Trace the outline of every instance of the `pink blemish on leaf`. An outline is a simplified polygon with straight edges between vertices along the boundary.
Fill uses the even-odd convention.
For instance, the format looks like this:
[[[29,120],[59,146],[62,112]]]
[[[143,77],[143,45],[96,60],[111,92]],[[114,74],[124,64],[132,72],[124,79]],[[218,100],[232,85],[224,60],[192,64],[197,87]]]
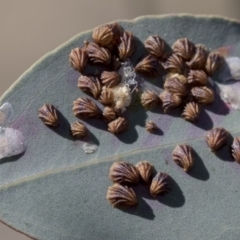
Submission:
[[[23,153],[26,149],[25,139],[22,133],[18,130],[11,128],[0,128],[0,159],[17,155]]]
[[[240,82],[238,81],[229,81],[225,84],[218,84],[220,94],[223,101],[230,105],[232,109],[240,109],[240,94],[239,96],[240,88]]]
[[[148,148],[158,146],[161,141],[163,137],[163,136],[154,135],[153,133],[147,133],[147,135],[142,141],[141,148]]]
[[[111,141],[109,142],[111,142],[111,146],[112,152],[116,153],[117,152],[119,148],[122,143],[117,137],[113,135],[113,136],[110,137]]]
[[[36,118],[31,115],[32,114],[24,115],[24,114],[20,116],[14,121],[14,123],[10,126],[17,129],[21,129],[24,135],[25,136],[29,139],[30,138],[36,138],[38,134],[39,134],[41,130],[41,126],[37,124],[36,123]]]
[[[13,156],[18,155],[25,152],[26,148],[26,143],[24,135],[21,131],[15,128],[6,127],[12,122],[14,111],[11,104],[7,102],[3,104],[0,108],[0,159]]]
[[[204,136],[204,135],[206,131],[205,129],[199,128],[194,125],[191,123],[189,123],[189,127],[186,133],[187,138],[190,139],[194,139]],[[210,127],[209,130],[211,129]]]
[[[187,139],[196,139],[202,137],[203,137],[206,132],[207,131],[211,129],[215,126],[222,126],[224,119],[224,115],[215,114],[215,113],[208,111],[202,110],[198,122],[194,123],[189,122],[189,126],[186,133]]]
[[[76,89],[78,81],[78,79],[80,76],[79,72],[78,72],[75,70],[71,69],[67,72],[66,76],[66,80],[69,86],[72,88]]]
[[[223,121],[224,123],[224,118],[226,115],[223,110],[219,109],[220,110],[215,112],[209,111],[207,111],[207,113],[209,116],[209,117],[212,121],[214,126],[217,126],[222,125]]]
[[[224,46],[217,49],[213,50],[214,52],[218,52],[222,55],[220,56],[226,57],[233,54],[235,50],[235,46],[230,45],[228,46]]]

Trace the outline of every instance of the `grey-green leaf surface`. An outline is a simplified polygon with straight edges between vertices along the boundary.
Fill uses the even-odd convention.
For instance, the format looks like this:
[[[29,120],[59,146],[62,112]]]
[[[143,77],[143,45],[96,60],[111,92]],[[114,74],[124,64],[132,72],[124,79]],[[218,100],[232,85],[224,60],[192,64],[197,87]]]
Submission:
[[[231,159],[228,145],[214,155],[207,147],[204,138],[205,131],[217,126],[225,127],[234,136],[240,135],[239,119],[240,112],[231,109],[217,97],[215,103],[203,111],[198,124],[192,124],[181,119],[178,114],[163,114],[159,108],[152,112],[147,112],[134,104],[127,113],[130,123],[130,130],[117,137],[106,131],[106,124],[98,120],[86,121],[86,125],[90,131],[89,141],[99,146],[94,154],[86,154],[82,148],[83,141],[73,141],[68,131],[69,122],[77,121],[72,112],[72,101],[84,94],[77,87],[77,80],[80,74],[69,66],[68,56],[72,48],[83,46],[83,41],[91,39],[91,31],[78,35],[43,58],[27,71],[1,99],[1,103],[8,102],[13,106],[15,119],[9,127],[19,129],[26,138],[27,150],[23,155],[0,160],[0,218],[9,225],[35,238],[51,240],[60,239],[66,240],[105,239],[143,239],[188,240],[197,239],[238,240],[240,235],[239,217],[240,213],[238,205],[240,194],[240,166]],[[179,38],[187,37],[195,43],[201,43],[211,50],[230,46],[233,51],[232,56],[240,57],[240,24],[226,19],[188,16],[145,17],[130,21],[119,21],[125,30],[131,31],[139,40],[137,51],[132,60],[137,62],[143,51],[142,43],[149,35],[158,34],[170,45]],[[125,210],[113,209],[106,200],[106,192],[111,183],[108,177],[109,168],[113,162],[121,159],[134,163],[144,159],[155,165],[156,170],[169,173],[174,180],[174,190],[168,195],[154,199],[150,197],[149,186],[141,184],[135,188],[139,203],[137,207]],[[184,173],[171,159],[171,153],[177,143],[187,143],[195,149],[195,166],[189,174]],[[61,113],[61,127],[54,131],[46,127],[38,118],[38,109],[45,103],[50,103],[56,106]],[[158,134],[150,134],[144,130],[145,120],[153,120],[160,128],[162,132]],[[158,89],[162,84],[161,78],[148,83]]]

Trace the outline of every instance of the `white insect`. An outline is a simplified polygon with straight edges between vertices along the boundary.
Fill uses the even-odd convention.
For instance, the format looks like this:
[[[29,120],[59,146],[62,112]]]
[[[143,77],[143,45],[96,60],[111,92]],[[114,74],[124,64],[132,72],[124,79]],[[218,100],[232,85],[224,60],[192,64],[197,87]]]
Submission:
[[[120,68],[119,73],[122,77],[122,79],[121,83],[112,89],[113,91],[113,97],[115,108],[119,109],[123,113],[126,109],[131,103],[132,99],[132,95],[134,92],[139,86],[141,78],[137,75],[134,69],[129,60],[128,60],[123,63],[122,62],[122,67]]]
[[[216,83],[218,87],[219,94],[223,101],[230,105],[233,109],[237,109],[240,110],[240,93],[239,95],[240,89],[240,58],[238,57],[229,57],[225,59],[225,62],[221,70],[218,75],[218,79],[219,79],[221,83]]]
[[[113,99],[115,104],[115,108],[121,110],[121,112],[124,112],[126,109],[131,103],[132,98],[130,89],[128,85],[121,84],[113,88]]]
[[[10,103],[4,103],[0,108],[0,159],[13,156],[18,155],[24,152],[26,149],[25,139],[21,131],[9,127],[5,127],[8,125],[12,122],[14,113],[12,106]]]

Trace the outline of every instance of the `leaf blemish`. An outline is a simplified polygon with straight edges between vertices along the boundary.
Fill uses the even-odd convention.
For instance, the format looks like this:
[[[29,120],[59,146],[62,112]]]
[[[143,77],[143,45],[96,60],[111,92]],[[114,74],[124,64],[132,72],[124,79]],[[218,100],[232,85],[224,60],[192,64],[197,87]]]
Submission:
[[[83,147],[84,152],[87,154],[91,154],[96,152],[98,147],[97,145],[88,143],[84,143],[82,147]]]
[[[9,125],[12,121],[14,113],[12,106],[10,103],[4,103],[0,108],[0,159],[13,156],[18,155],[26,151],[26,146],[25,139],[23,135],[19,130],[8,127],[5,126]]]

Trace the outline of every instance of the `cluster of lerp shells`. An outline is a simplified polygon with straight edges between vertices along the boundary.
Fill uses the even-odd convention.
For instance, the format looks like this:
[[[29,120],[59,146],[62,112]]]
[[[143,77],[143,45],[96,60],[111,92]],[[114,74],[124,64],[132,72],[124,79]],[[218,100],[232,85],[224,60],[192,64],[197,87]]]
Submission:
[[[209,53],[204,45],[195,45],[186,38],[179,39],[174,43],[170,52],[166,52],[166,45],[164,40],[158,35],[151,35],[145,40],[144,45],[148,53],[134,68],[134,73],[156,79],[160,74],[165,75],[164,90],[161,94],[151,90],[145,90],[141,95],[141,103],[147,109],[152,109],[160,103],[165,113],[176,107],[183,107],[182,117],[189,121],[197,121],[202,105],[211,104],[214,100],[214,93],[208,81],[208,77],[211,77],[221,64],[221,56],[216,52]],[[84,47],[73,49],[69,55],[69,59],[71,66],[82,74],[78,80],[78,87],[84,92],[90,95],[103,105],[103,110],[89,98],[78,98],[73,104],[73,111],[75,116],[79,118],[87,118],[91,117],[102,118],[108,123],[108,130],[114,134],[117,134],[127,130],[128,126],[128,120],[121,116],[121,103],[117,104],[113,93],[116,87],[122,85],[122,77],[118,72],[118,68],[131,57],[136,48],[136,43],[133,34],[124,30],[116,23],[111,23],[95,28],[92,35],[93,42],[85,42]],[[104,67],[98,75],[86,76],[84,70],[88,63],[94,65],[99,64]],[[146,129],[152,132],[158,127],[149,128],[149,123]],[[126,99],[129,91],[127,87],[121,95],[126,94]]]
[[[154,198],[159,194],[166,194],[170,192],[172,188],[172,183],[171,179],[169,175],[165,173],[159,172],[152,178],[154,167],[147,161],[142,161],[136,164],[135,166],[129,163],[121,161],[121,162],[114,162],[110,169],[109,176],[114,184],[108,188],[107,199],[112,206],[115,207],[120,208],[128,206],[133,206],[137,205],[137,198],[135,193],[133,189],[128,186],[132,184],[136,185],[141,179],[146,183],[150,183],[150,193]],[[175,147],[172,153],[172,158],[174,162],[186,172],[190,171],[194,164],[194,156],[192,147],[186,144],[182,144]],[[206,141],[210,149],[215,152],[228,143],[229,135],[228,131],[222,128],[215,128],[207,132],[206,137]],[[233,158],[240,164],[240,137],[235,137],[231,146]]]
[[[214,100],[214,93],[207,79],[212,76],[219,67],[221,63],[221,56],[216,52],[208,52],[205,46],[201,45],[195,45],[186,38],[179,39],[172,45],[172,52],[168,53],[164,53],[164,40],[158,36],[154,36],[150,36],[145,42],[145,47],[153,57],[156,57],[161,63],[166,72],[165,81],[163,86],[164,90],[160,95],[154,91],[150,90],[144,91],[141,97],[142,105],[147,109],[152,109],[161,103],[164,113],[168,112],[172,109],[178,107],[183,107],[182,117],[186,120],[194,122],[198,119],[200,112],[200,105],[211,104]]]
[[[218,127],[208,131],[206,135],[206,141],[208,145],[212,152],[215,152],[225,145],[227,145],[229,141],[230,137],[230,133],[226,130],[223,128],[218,128]],[[231,152],[232,156],[236,162],[240,164],[240,137],[238,136],[239,137],[234,137],[232,142],[231,145]]]
[[[81,75],[78,80],[78,87],[84,92],[96,99],[100,103],[96,104],[92,99],[85,97],[80,97],[73,102],[73,112],[75,116],[81,119],[92,118],[99,118],[103,119],[107,122],[109,131],[114,134],[118,134],[128,129],[128,120],[121,115],[122,109],[131,104],[129,88],[123,85],[122,81],[122,77],[118,72],[119,66],[130,58],[136,48],[136,43],[133,34],[130,32],[124,31],[120,25],[116,23],[101,26],[94,29],[92,36],[93,42],[85,41],[85,45],[81,48],[79,47],[72,50],[69,56],[69,60],[72,67],[81,73]],[[212,76],[219,65],[221,58],[219,54],[214,52],[208,53],[205,47],[201,45],[195,45],[186,38],[177,40],[173,45],[171,53],[166,53],[165,41],[155,34],[148,37],[144,43],[145,47],[149,54],[140,61],[134,68],[134,72],[143,76],[156,77],[161,73],[166,74],[164,85],[164,90],[160,95],[153,91],[149,90],[144,91],[141,96],[141,103],[147,109],[152,109],[161,102],[164,112],[167,112],[171,109],[180,106],[185,105],[182,115],[186,120],[192,121],[196,121],[200,113],[200,105],[213,103],[214,99],[214,92],[207,86],[208,82],[208,76]],[[85,125],[81,122],[77,121],[71,125],[71,131],[74,137],[82,138],[88,134]],[[85,75],[85,69],[88,64],[97,66],[101,65],[103,70],[97,75]],[[146,128],[149,132],[153,132],[158,128],[154,122],[148,121],[146,124]],[[52,126],[57,126],[52,120]],[[100,104],[105,107],[99,107]],[[119,98],[123,100],[118,101]]]
[[[81,48],[76,48],[72,50],[69,56],[70,65],[82,74],[78,80],[78,87],[84,92],[88,94],[98,101],[98,105],[89,98],[79,98],[73,102],[73,112],[75,116],[81,119],[94,117],[104,119],[108,124],[108,131],[114,134],[117,134],[127,130],[128,126],[128,120],[121,115],[121,112],[118,106],[114,105],[114,97],[113,92],[115,87],[121,83],[121,75],[115,70],[120,66],[120,62],[126,61],[133,53],[135,49],[135,44],[132,32],[124,31],[117,23],[113,23],[98,27],[94,30],[92,36],[93,42],[85,42],[85,46]],[[104,70],[98,75],[84,75],[84,69],[88,63],[92,65],[100,64]],[[100,104],[105,107],[99,107]]]
[[[150,183],[150,192],[151,196],[155,197],[160,194],[166,194],[170,192],[172,188],[172,184],[171,177],[165,173],[159,172],[152,178],[154,167],[147,161],[142,161],[134,165],[126,162],[120,161],[122,162],[116,162],[111,166],[109,174],[110,178],[114,184],[108,188],[107,194],[106,198],[113,207],[120,208],[128,206],[133,206],[137,205],[137,198],[135,193],[133,189],[128,185],[134,185],[138,184],[141,178],[146,184]]]
[[[176,107],[183,107],[182,117],[186,120],[194,122],[199,118],[201,106],[213,103],[214,99],[214,93],[208,80],[220,66],[221,56],[216,52],[209,53],[204,45],[195,45],[186,38],[178,39],[173,45],[170,53],[166,53],[165,41],[156,34],[148,37],[144,43],[145,47],[149,54],[142,59],[134,68],[135,73],[146,77],[155,78],[165,73],[165,80],[163,85],[164,91],[159,94],[151,90],[144,90],[141,94],[141,102],[144,108],[152,109],[159,105],[165,113]],[[93,32],[92,36],[93,42],[85,42],[84,47],[73,49],[69,56],[70,65],[81,74],[78,80],[78,86],[81,90],[97,100],[98,104],[89,98],[78,98],[73,103],[73,114],[80,119],[93,118],[100,118],[108,123],[108,131],[114,134],[118,134],[128,129],[128,120],[122,116],[122,108],[129,106],[128,104],[122,105],[116,99],[120,93],[125,102],[132,102],[128,100],[129,89],[124,87],[121,76],[118,71],[119,67],[131,57],[136,48],[134,36],[131,32],[124,31],[117,23],[97,27]],[[169,174],[159,172],[152,178],[153,167],[148,161],[142,161],[135,165],[124,162],[117,162],[112,165],[109,176],[114,184],[108,189],[107,198],[113,207],[132,206],[137,205],[137,196],[129,185],[138,183],[141,178],[146,183],[150,183],[150,193],[154,198],[159,194],[167,194],[173,186]],[[184,144],[176,146],[172,153],[173,160],[186,172],[190,170],[194,163],[193,150],[191,146]],[[206,133],[206,141],[210,149],[215,152],[228,142],[229,133],[224,128],[214,128]],[[52,104],[45,104],[39,110],[39,118],[48,126],[57,128],[60,124],[58,117],[58,111]],[[77,121],[71,124],[71,133],[73,137],[82,138],[87,135],[87,129],[82,122]],[[235,137],[231,146],[232,156],[240,164],[240,137]],[[97,75],[85,75],[86,64],[104,66],[102,71]],[[152,121],[148,121],[145,126],[147,131],[153,132],[159,127]],[[116,94],[118,85],[122,87],[121,91]],[[99,107],[100,103],[104,107]]]
[[[135,72],[144,76],[156,77],[162,71],[167,71],[164,84],[164,90],[160,95],[153,91],[149,90],[144,91],[141,95],[141,103],[147,109],[152,109],[161,103],[165,113],[175,107],[185,104],[182,117],[190,121],[196,121],[200,112],[200,105],[209,104],[214,101],[214,94],[208,85],[208,77],[211,77],[221,64],[221,56],[216,52],[209,53],[203,45],[195,45],[186,38],[179,39],[173,44],[171,53],[166,53],[165,41],[157,35],[152,35],[145,40],[144,45],[149,54],[133,68]],[[122,77],[117,71],[121,63],[127,61],[131,56],[136,48],[134,36],[131,32],[124,31],[121,26],[116,23],[112,23],[98,27],[93,31],[92,38],[94,42],[85,42],[84,47],[73,49],[69,55],[69,59],[71,66],[82,74],[78,80],[78,87],[83,91],[89,94],[105,107],[102,109],[89,98],[79,98],[73,102],[73,112],[75,116],[81,119],[86,118],[103,118],[108,124],[108,130],[115,135],[127,130],[128,126],[128,121],[125,117],[121,116],[121,112],[117,107],[113,105],[113,91],[115,87],[121,84]],[[209,131],[206,136],[206,140],[210,148],[215,151],[225,144],[227,140],[228,132],[222,128],[216,128]],[[46,125],[52,127],[59,127],[58,111],[52,104],[45,104],[39,110],[39,116]],[[87,134],[87,129],[81,121],[72,122],[70,131],[73,137],[78,138],[84,138]],[[101,71],[99,76],[85,76],[84,73],[87,64],[100,64],[105,66],[105,70]],[[239,149],[239,138],[235,138],[232,147],[232,155],[237,162],[240,162]],[[147,131],[153,132],[159,127],[152,121],[147,121],[145,126]],[[188,172],[189,167],[185,166],[182,167]],[[180,165],[183,164],[176,160]]]

